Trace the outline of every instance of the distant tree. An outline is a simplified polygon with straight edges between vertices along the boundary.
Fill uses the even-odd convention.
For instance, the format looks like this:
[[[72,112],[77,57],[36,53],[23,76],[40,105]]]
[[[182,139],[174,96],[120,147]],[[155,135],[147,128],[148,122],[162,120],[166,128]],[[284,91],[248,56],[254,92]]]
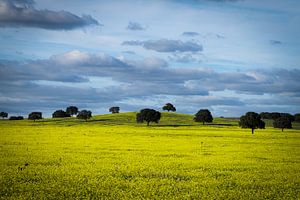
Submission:
[[[213,118],[210,111],[207,109],[201,109],[195,114],[194,121],[197,122],[202,122],[204,126],[205,122],[211,123],[213,120]]]
[[[280,117],[284,117],[289,119],[291,122],[295,121],[295,117],[292,115],[288,113],[280,113]]]
[[[150,122],[153,122],[158,123],[161,117],[161,113],[160,112],[153,109],[151,109],[145,108],[147,109],[142,109],[138,114],[137,112],[136,119],[137,123],[143,123],[145,121],[147,122],[147,126],[149,126]]]
[[[294,115],[295,119],[296,122],[300,122],[300,113],[297,113]]]
[[[170,103],[165,104],[162,108],[163,110],[167,110],[168,112],[171,111],[175,112],[176,110],[176,108]]]
[[[81,110],[83,111],[79,111],[77,115],[77,118],[80,119],[85,119],[86,121],[92,117],[92,112],[87,110]]]
[[[120,107],[114,106],[116,107],[113,107],[109,108],[109,112],[113,113],[111,114],[118,113],[119,113]]]
[[[259,114],[262,119],[272,119],[272,113],[266,112],[262,112]]]
[[[289,129],[293,128],[292,127],[292,124],[290,119],[288,119],[290,118],[286,116],[282,116],[282,117],[275,119],[273,123],[273,127],[276,128],[280,128],[282,129],[282,133],[284,128]]]
[[[3,119],[8,117],[8,113],[6,112],[0,112],[0,117],[4,118]]]
[[[276,119],[280,117],[281,116],[280,113],[276,112],[272,112],[271,115],[271,119],[275,120]]]
[[[78,108],[75,106],[69,106],[68,108],[67,106],[66,113],[71,116],[72,116],[77,114],[78,112]]]
[[[243,128],[251,128],[252,130],[252,134],[254,134],[254,129],[260,128],[258,129],[264,129],[265,127],[265,122],[261,120],[261,118],[259,114],[254,112],[247,112],[245,115],[240,117],[239,127],[240,125]]]
[[[28,115],[28,119],[33,120],[34,120],[34,122],[38,119],[42,119],[42,112],[33,112]]]
[[[56,110],[52,115],[53,118],[62,118],[69,117],[71,116],[64,111],[62,110]]]
[[[12,116],[8,119],[11,120],[23,120],[24,119],[23,116]]]

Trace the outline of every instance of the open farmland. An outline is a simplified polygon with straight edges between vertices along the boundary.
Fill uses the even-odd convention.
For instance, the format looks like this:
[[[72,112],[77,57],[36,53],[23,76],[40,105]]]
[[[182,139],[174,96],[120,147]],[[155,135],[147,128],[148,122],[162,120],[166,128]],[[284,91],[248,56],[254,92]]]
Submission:
[[[163,113],[160,124],[151,124],[150,128],[143,124],[135,124],[135,113],[116,114],[95,116],[87,122],[73,118],[61,119],[45,119],[34,122],[27,120],[15,121],[1,120],[0,147],[0,199],[72,199],[76,198],[119,199],[268,199],[300,199],[300,129],[282,130],[268,126],[264,129],[256,130],[253,136],[250,129],[240,129],[236,119],[215,119],[213,124],[205,125],[193,122],[193,116],[180,114]],[[293,126],[298,128],[299,124]]]

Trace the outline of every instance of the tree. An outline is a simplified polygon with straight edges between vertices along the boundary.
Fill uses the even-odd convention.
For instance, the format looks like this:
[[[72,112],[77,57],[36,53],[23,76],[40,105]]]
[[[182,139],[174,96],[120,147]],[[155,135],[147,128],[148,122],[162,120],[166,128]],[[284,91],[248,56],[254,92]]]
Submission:
[[[87,110],[81,110],[83,111],[79,111],[77,115],[77,118],[80,119],[85,119],[86,121],[92,117],[92,112]]]
[[[176,108],[170,103],[165,104],[162,108],[163,110],[167,110],[168,112],[171,111],[175,112],[176,110]]]
[[[1,112],[0,115],[0,117],[4,118],[3,119],[8,117],[8,113],[4,112]]]
[[[62,110],[57,110],[52,114],[52,118],[60,118],[69,117],[71,116],[64,111]]]
[[[38,119],[42,119],[42,112],[33,112],[28,115],[28,119],[33,120],[34,120],[34,122]]]
[[[206,122],[208,122],[209,123],[213,121],[213,118],[210,111],[207,109],[201,109],[195,114],[194,121],[197,122],[202,122],[204,126],[205,121]]]
[[[151,109],[145,108],[147,109],[142,109],[138,114],[137,112],[136,119],[137,123],[143,123],[145,121],[147,122],[147,126],[149,126],[150,122],[153,122],[158,123],[161,117],[161,113],[160,112],[153,109]]]
[[[265,122],[261,120],[261,118],[259,114],[254,112],[247,112],[246,114],[240,117],[240,119],[239,126],[243,128],[251,128],[252,130],[252,134],[254,134],[254,129],[260,128],[258,129],[264,129],[265,127]]]
[[[24,119],[23,116],[12,116],[8,119],[11,120],[23,120]]]
[[[77,114],[78,112],[78,108],[75,106],[69,106],[68,108],[67,106],[66,113],[71,116],[72,116]]]
[[[113,113],[111,114],[118,113],[119,113],[120,107],[114,106],[116,107],[113,107],[109,108],[109,112]]]
[[[300,122],[300,113],[297,113],[294,115],[295,119],[296,122]]]
[[[292,115],[288,113],[280,113],[280,117],[284,117],[289,119],[291,122],[295,121],[295,117]]]
[[[290,119],[286,116],[282,116],[282,117],[275,119],[273,123],[273,127],[276,128],[280,128],[282,129],[282,133],[284,128],[289,129],[293,128],[292,127],[292,124]]]
[[[275,120],[276,119],[280,117],[280,113],[276,112],[272,112],[271,115],[271,119]]]
[[[272,113],[266,112],[261,112],[260,115],[261,119],[272,119]]]

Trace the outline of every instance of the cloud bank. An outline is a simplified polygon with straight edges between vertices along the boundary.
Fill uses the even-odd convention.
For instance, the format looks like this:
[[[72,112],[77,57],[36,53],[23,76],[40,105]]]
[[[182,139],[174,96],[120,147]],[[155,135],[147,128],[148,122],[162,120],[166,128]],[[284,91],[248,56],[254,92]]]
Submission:
[[[72,51],[62,54],[56,55],[44,60],[27,60],[26,62],[10,61],[4,60],[0,61],[0,74],[1,82],[10,83],[24,81],[54,81],[76,83],[90,81],[87,77],[91,76],[98,77],[108,77],[117,82],[131,85],[132,91],[127,93],[139,94],[143,95],[148,93],[157,95],[161,94],[180,95],[206,95],[211,91],[218,91],[231,90],[239,92],[255,94],[262,94],[266,93],[275,94],[279,94],[288,93],[294,96],[300,96],[300,69],[286,70],[287,69],[266,70],[255,70],[243,72],[217,72],[210,68],[175,68],[169,67],[167,62],[162,59],[153,57],[140,60],[121,60],[103,53],[91,54],[79,51]]]
[[[149,50],[153,50],[159,52],[198,52],[203,50],[203,49],[202,45],[198,44],[197,42],[191,41],[184,42],[180,40],[173,40],[165,39],[161,39],[159,40],[155,40],[139,41],[135,40],[131,41],[125,41],[121,44],[123,45],[136,46],[141,46],[146,49]]]
[[[49,59],[39,60],[16,61],[0,60],[0,89],[1,93],[0,108],[14,113],[19,109],[28,112],[34,108],[53,110],[63,108],[68,105],[75,104],[83,108],[108,107],[112,104],[121,106],[125,110],[137,110],[144,107],[160,108],[161,104],[171,101],[175,103],[180,110],[186,112],[193,112],[201,106],[219,108],[224,110],[237,107],[250,109],[253,104],[265,106],[264,102],[271,102],[273,98],[259,101],[255,98],[248,101],[240,99],[240,94],[249,95],[267,95],[276,96],[276,101],[268,105],[300,105],[300,69],[253,70],[242,72],[219,72],[209,68],[172,68],[165,60],[153,57],[137,60],[120,59],[103,53],[92,54],[80,51],[71,51],[63,54],[53,55]],[[231,91],[239,95],[233,96],[216,96],[211,93]],[[244,111],[240,108],[238,112]]]
[[[69,30],[87,26],[92,25],[100,25],[100,23],[89,15],[83,15],[80,17],[76,15],[66,11],[53,11],[45,9],[46,10],[37,10],[34,6],[34,0],[23,0],[25,1],[17,0],[0,0],[0,26],[5,27],[33,27],[54,30]]]

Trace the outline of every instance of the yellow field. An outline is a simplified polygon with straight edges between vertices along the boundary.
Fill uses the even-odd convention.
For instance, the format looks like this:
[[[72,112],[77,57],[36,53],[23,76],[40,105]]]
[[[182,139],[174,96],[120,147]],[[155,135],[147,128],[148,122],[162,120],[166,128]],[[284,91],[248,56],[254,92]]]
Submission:
[[[213,125],[203,125],[192,121],[193,116],[164,113],[160,124],[148,127],[144,125],[135,125],[135,113],[96,116],[88,122],[81,121],[76,119],[46,119],[35,122],[26,120],[22,121],[15,121],[1,120],[0,147],[0,199],[72,199],[76,198],[115,199],[300,199],[300,130],[281,130],[268,127],[264,130],[257,130],[251,136],[251,130],[238,128],[236,119],[216,119]]]

